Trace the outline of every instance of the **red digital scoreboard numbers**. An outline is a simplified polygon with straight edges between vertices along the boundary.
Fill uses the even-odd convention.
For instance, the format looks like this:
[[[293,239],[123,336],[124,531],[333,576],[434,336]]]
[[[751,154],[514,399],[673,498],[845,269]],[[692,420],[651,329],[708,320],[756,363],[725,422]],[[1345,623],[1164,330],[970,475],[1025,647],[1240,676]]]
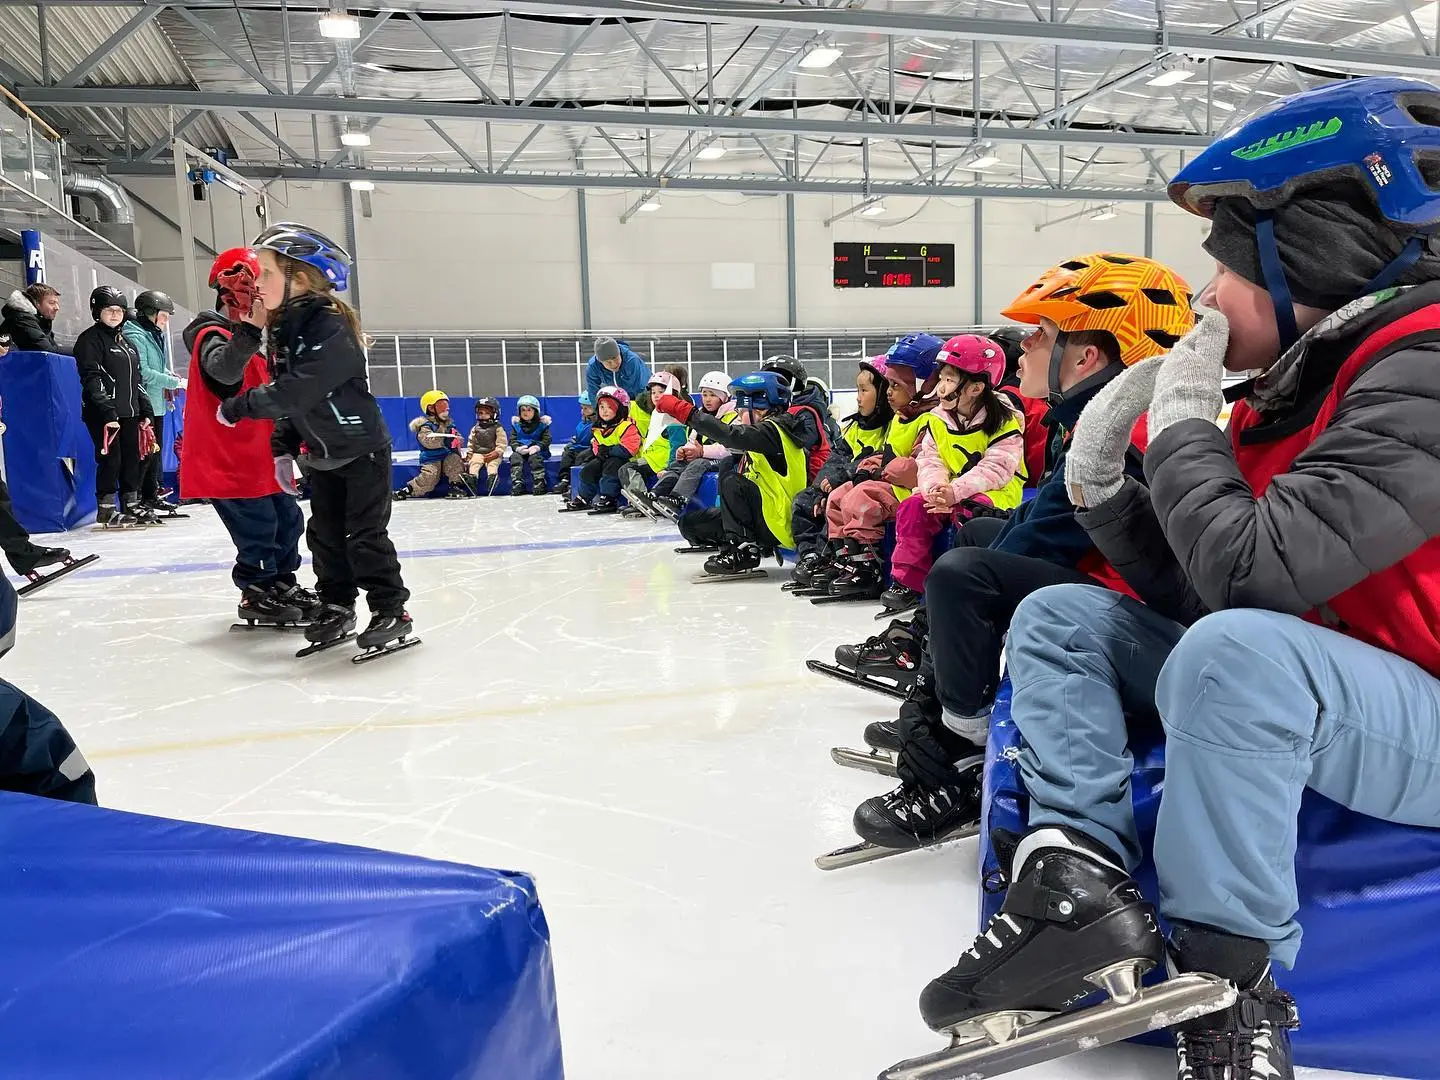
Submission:
[[[953,287],[955,278],[955,244],[853,243],[835,242],[833,246],[833,283],[835,288],[890,288]]]

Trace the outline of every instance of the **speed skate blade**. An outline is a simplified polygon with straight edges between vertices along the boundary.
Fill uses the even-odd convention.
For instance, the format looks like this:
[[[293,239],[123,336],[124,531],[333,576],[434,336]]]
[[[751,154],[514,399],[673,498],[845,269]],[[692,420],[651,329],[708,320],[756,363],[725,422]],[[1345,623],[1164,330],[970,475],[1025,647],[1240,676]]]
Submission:
[[[1234,986],[1223,980],[1205,974],[1184,974],[1140,991],[1135,997],[1123,1003],[1112,998],[1099,1005],[1021,1027],[1016,1036],[999,1044],[984,1037],[899,1063],[879,1074],[879,1080],[951,1080],[992,1077],[1178,1024],[1231,1006],[1238,996]]]
[[[309,625],[305,623],[268,623],[247,620],[233,623],[228,630],[232,633],[248,633],[265,631],[283,633],[303,632]]]
[[[673,549],[675,553],[680,554],[714,553],[719,550],[717,547],[699,546],[686,546]]]
[[[862,689],[868,690],[898,700],[903,700],[906,695],[906,689],[873,676],[858,673],[845,668],[815,660],[806,660],[806,666],[810,671]]]
[[[301,649],[295,654],[297,658],[302,658],[331,649],[352,640],[358,635],[353,631],[338,638],[328,641],[312,643]]]
[[[920,604],[917,603],[904,608],[882,608],[874,617],[876,621],[884,621],[897,619],[914,612],[919,608]]]
[[[864,602],[873,603],[878,600],[878,594],[863,593],[835,594],[830,593],[814,596],[811,600],[811,604],[820,605],[851,602]]]
[[[738,582],[767,578],[767,571],[758,568],[739,573],[729,574],[713,574],[703,573],[692,578],[692,584],[703,584],[727,582]]]
[[[962,826],[949,832],[932,842],[909,848],[885,847],[865,841],[829,852],[816,858],[815,863],[818,869],[827,871],[845,868],[915,851],[928,850],[950,843],[970,838],[979,833],[978,823]]]
[[[22,598],[35,594],[61,578],[99,559],[99,555],[91,554],[78,559],[74,559],[51,565],[57,567],[49,573],[42,573],[38,570],[26,575],[28,583],[16,590],[17,596]]]
[[[402,651],[421,644],[423,640],[414,636],[407,636],[383,645],[364,650],[352,657],[352,663],[357,664],[367,663],[391,653]]]
[[[831,757],[836,764],[893,778],[898,777],[898,772],[894,757],[890,752],[874,749],[863,751],[840,747],[831,749]]]

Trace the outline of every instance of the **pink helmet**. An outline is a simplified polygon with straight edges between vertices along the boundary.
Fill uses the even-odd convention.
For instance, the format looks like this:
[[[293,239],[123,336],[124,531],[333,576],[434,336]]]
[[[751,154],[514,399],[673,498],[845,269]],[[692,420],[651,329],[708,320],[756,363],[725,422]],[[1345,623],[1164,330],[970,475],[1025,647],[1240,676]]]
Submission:
[[[651,375],[647,384],[647,389],[658,385],[663,387],[665,393],[678,397],[683,395],[679,379],[671,372],[661,370],[655,372]]]
[[[986,378],[992,388],[998,386],[1004,376],[1005,358],[1003,348],[991,338],[976,334],[965,334],[952,337],[945,342],[937,357],[937,364],[947,364],[971,376]]]
[[[609,398],[615,402],[619,411],[627,410],[630,403],[630,397],[626,391],[617,386],[611,385],[601,387],[596,396],[596,406],[602,399]]]

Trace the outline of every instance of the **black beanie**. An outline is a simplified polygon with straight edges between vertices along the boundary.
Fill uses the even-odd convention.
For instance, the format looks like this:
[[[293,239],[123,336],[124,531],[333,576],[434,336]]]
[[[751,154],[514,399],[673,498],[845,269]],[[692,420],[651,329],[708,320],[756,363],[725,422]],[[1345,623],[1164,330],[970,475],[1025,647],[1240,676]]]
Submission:
[[[1330,312],[1365,294],[1369,284],[1402,249],[1410,233],[1385,222],[1367,191],[1352,182],[1330,182],[1325,188],[1305,190],[1272,211],[1276,244],[1294,303]],[[1224,197],[1216,201],[1211,231],[1203,245],[1206,251],[1229,270],[1262,288],[1266,288],[1256,240],[1255,207],[1242,197]],[[1440,257],[1428,250],[1395,284],[1415,284],[1440,278]]]

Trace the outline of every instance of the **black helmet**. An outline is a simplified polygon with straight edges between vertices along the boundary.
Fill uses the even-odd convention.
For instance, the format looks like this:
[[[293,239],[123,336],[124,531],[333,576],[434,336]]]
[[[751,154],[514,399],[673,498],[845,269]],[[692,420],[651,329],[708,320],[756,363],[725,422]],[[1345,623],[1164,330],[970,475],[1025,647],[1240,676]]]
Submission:
[[[480,409],[483,407],[489,407],[493,412],[497,420],[500,412],[498,400],[492,396],[484,396],[477,399],[475,403],[475,413],[478,419]]]
[[[175,305],[172,299],[164,292],[152,290],[146,290],[137,296],[134,303],[134,309],[138,315],[153,320],[154,316],[162,312],[173,314],[175,310]]]
[[[775,373],[788,382],[792,396],[798,396],[804,393],[807,388],[808,376],[803,364],[796,358],[784,355],[775,355],[768,358],[762,367],[762,371]]]
[[[90,295],[90,309],[94,320],[98,321],[102,310],[109,307],[129,308],[124,292],[112,286],[105,285],[95,288]]]

